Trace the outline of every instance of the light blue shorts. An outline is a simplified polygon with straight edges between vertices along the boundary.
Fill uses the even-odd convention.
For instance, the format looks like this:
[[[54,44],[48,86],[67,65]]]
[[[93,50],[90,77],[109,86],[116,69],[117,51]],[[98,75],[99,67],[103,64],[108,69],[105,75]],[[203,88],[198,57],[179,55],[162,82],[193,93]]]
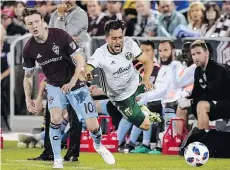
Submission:
[[[96,110],[96,107],[90,94],[87,86],[84,86],[69,93],[65,94],[61,92],[61,88],[60,87],[56,87],[48,84],[46,86],[48,104],[48,108],[49,110],[52,108],[57,107],[63,109],[65,109],[68,104],[72,104],[71,105],[75,111],[79,119],[84,119],[96,117],[98,116],[98,114]]]

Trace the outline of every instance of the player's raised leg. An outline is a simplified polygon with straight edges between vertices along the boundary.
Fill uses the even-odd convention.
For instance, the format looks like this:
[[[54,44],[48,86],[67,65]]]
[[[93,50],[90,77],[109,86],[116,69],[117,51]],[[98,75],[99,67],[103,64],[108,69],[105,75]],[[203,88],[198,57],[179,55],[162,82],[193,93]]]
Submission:
[[[114,103],[121,112],[126,119],[137,127],[138,127],[144,130],[148,130],[150,128],[151,122],[161,122],[160,115],[155,113],[153,113],[145,106],[139,106],[136,100],[136,98],[137,96],[145,91],[144,89],[144,85],[142,85],[138,87],[135,93],[128,98],[124,100],[120,101],[114,101]]]
[[[90,95],[88,88],[84,86],[67,94],[67,97],[72,106],[78,114],[78,117],[81,117],[85,119],[86,123],[86,125],[94,142],[94,147],[96,151],[100,154],[105,162],[110,165],[115,164],[115,159],[114,157],[109,150],[104,147],[101,143],[102,133],[101,127],[99,126],[97,118],[98,114],[96,110],[96,107],[91,96]]]

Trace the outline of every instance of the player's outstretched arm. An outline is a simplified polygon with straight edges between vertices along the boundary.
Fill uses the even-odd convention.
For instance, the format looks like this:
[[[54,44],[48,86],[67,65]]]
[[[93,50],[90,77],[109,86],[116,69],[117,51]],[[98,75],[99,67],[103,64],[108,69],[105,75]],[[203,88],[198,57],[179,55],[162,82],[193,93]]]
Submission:
[[[38,113],[38,109],[35,108],[35,105],[31,98],[33,87],[33,77],[34,69],[30,70],[25,70],[24,81],[23,83],[24,87],[25,94],[26,100],[27,110],[32,113]]]
[[[153,89],[153,86],[150,80],[150,77],[152,73],[153,69],[153,63],[150,58],[142,54],[143,55],[141,55],[136,59],[139,61],[142,63],[143,63],[145,72],[143,78],[142,84],[144,84],[145,85],[147,90],[149,90]]]

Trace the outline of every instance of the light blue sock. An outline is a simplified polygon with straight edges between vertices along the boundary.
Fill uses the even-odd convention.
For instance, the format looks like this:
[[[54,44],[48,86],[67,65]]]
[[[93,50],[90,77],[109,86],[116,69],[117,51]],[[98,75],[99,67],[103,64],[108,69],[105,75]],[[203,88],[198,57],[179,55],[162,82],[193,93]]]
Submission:
[[[97,148],[101,145],[102,131],[100,126],[98,130],[93,132],[89,132],[91,137],[92,137],[93,140],[96,148]]]
[[[50,124],[50,128],[49,135],[53,151],[54,156],[54,160],[59,159],[61,159],[62,158],[61,153],[61,124],[53,124],[52,121]]]
[[[123,118],[122,118],[119,124],[117,132],[118,136],[119,144],[120,146],[124,140],[125,136],[131,127],[133,125],[125,119]]]
[[[139,128],[138,129],[135,125],[134,127],[133,125],[130,137],[130,142],[133,144],[135,144],[139,136],[143,130]]]
[[[151,137],[152,133],[152,129],[153,123],[152,123],[149,129],[150,130],[144,131],[143,132],[143,140],[142,144],[146,145],[147,146],[151,145],[150,144]]]

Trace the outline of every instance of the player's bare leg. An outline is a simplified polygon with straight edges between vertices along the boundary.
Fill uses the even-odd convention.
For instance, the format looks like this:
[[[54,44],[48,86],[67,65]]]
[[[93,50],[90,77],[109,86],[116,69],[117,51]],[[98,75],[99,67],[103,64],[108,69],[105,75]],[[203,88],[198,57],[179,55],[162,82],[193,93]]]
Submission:
[[[90,134],[94,141],[94,147],[97,152],[101,155],[103,159],[106,163],[111,165],[115,164],[115,159],[114,157],[109,150],[108,150],[101,144],[101,140],[102,132],[101,127],[99,126],[97,118],[96,117],[94,118],[89,118],[85,119],[87,128],[90,132]]]
[[[188,112],[186,108],[182,108],[184,109],[178,107],[176,112],[176,116],[179,118],[183,119],[184,121],[184,126],[187,127],[188,121]],[[181,121],[177,121],[176,124],[176,133],[180,135],[182,135],[183,127],[182,123]]]
[[[197,105],[197,109],[198,123],[198,127],[199,129],[203,129],[208,130],[209,128],[209,118],[210,106],[209,102],[204,101],[200,101]]]
[[[63,169],[63,160],[61,154],[61,129],[62,115],[63,111],[62,109],[58,107],[53,107],[55,108],[51,108],[50,111],[51,117],[50,130],[49,134],[52,147],[54,156],[54,164],[53,168],[56,169]]]

